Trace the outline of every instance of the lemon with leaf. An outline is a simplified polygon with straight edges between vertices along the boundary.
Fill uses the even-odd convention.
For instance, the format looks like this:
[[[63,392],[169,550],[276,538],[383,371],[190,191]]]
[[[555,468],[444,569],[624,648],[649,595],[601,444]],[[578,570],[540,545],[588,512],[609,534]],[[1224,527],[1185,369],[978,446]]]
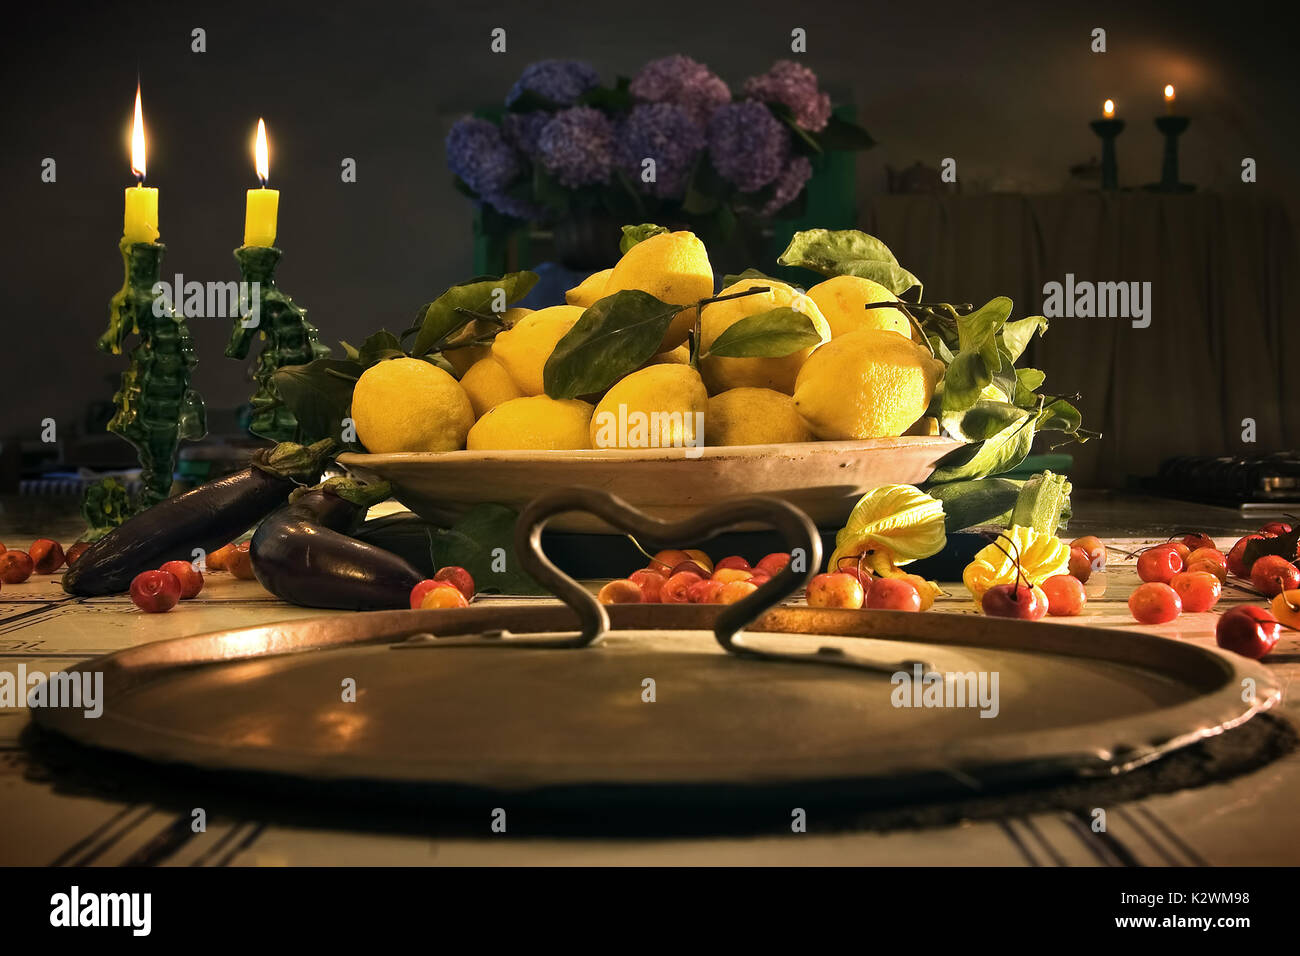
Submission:
[[[742,320],[781,308],[788,308],[807,317],[823,343],[831,341],[831,331],[815,302],[785,283],[765,278],[741,279],[723,290],[720,297],[762,288],[766,291],[710,303],[701,312],[701,374],[712,395],[738,387],[766,388],[790,394],[802,367],[813,351],[813,345],[780,357],[740,357],[709,355],[708,350],[726,330]]]
[[[868,304],[899,301],[899,297],[880,284],[870,279],[849,275],[843,275],[830,278],[810,288],[807,294],[817,305],[835,337],[864,328],[895,332],[911,338],[911,324],[901,310],[889,306],[867,309]]]
[[[584,310],[575,306],[564,305],[545,308],[526,315],[511,328],[497,334],[492,345],[492,355],[506,370],[522,393],[531,396],[544,394],[544,367],[559,340],[574,327]]]
[[[681,231],[654,235],[636,243],[623,255],[612,269],[599,298],[621,291],[635,289],[648,293],[663,302],[676,305],[692,305],[712,295],[714,284],[713,272],[704,243],[691,232]],[[698,309],[688,308],[677,314],[668,327],[658,351],[670,351],[686,341],[689,332],[694,326]]]
[[[369,452],[377,454],[404,452],[443,452],[463,448],[474,419],[473,407],[466,392],[453,376],[429,362],[412,358],[398,358],[380,362],[363,372],[353,390],[351,414],[358,439]]]

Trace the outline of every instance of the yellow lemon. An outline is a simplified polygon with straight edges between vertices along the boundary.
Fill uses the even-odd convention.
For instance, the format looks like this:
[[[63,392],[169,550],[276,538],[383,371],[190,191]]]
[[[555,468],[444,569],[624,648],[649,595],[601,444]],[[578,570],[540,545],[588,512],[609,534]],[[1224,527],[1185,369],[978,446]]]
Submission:
[[[826,440],[863,439],[900,436],[925,413],[943,371],[943,364],[932,357],[926,349],[899,334],[872,329],[864,329],[839,336],[816,350],[800,370],[794,391],[794,403],[800,414],[819,438]]]
[[[507,371],[497,360],[489,355],[472,365],[464,374],[460,380],[460,384],[470,399],[476,418],[480,418],[495,406],[510,400],[523,397],[523,392],[517,387]]]
[[[492,354],[505,368],[524,395],[541,395],[544,391],[543,368],[556,344],[573,326],[582,315],[583,309],[566,305],[545,308],[526,315],[510,329],[500,332],[493,341]]]
[[[590,422],[594,408],[588,403],[577,399],[556,400],[543,395],[515,398],[501,403],[487,412],[470,430],[468,436],[468,450],[539,450],[580,449],[588,447]]]
[[[491,354],[491,342],[478,345],[443,350],[443,356],[453,368],[458,376],[463,377],[472,365]],[[497,330],[497,326],[482,320],[475,319],[468,324],[466,334],[474,338],[485,336]],[[500,317],[505,328],[510,328],[526,315],[531,314],[532,310],[520,307],[507,309]]]
[[[706,443],[711,446],[726,445],[746,445],[787,442],[804,442],[813,440],[812,433],[795,410],[793,399],[787,394],[764,388],[741,387],[725,391],[709,399],[706,415]]]
[[[652,365],[627,375],[608,390],[596,408],[590,426],[591,448],[699,447],[704,441],[702,420],[707,409],[708,395],[698,372],[689,365],[663,364]]]
[[[667,303],[679,305],[690,305],[712,295],[714,286],[713,273],[704,244],[693,233],[683,231],[656,235],[638,243],[622,256],[611,272],[601,295],[607,296],[619,291],[639,289]],[[695,323],[697,308],[682,311],[672,320],[658,351],[669,351],[684,342]]]
[[[608,278],[614,269],[610,268],[594,273],[574,288],[566,291],[565,298],[568,305],[587,308],[606,295],[605,288]]]
[[[833,337],[864,328],[871,328],[896,332],[911,338],[911,324],[901,310],[889,307],[866,309],[865,305],[878,302],[899,301],[898,297],[874,280],[846,275],[828,279],[812,287],[807,294],[817,305],[830,327]]]
[[[411,358],[399,358],[381,362],[364,371],[354,388],[351,413],[358,439],[370,453],[380,454],[402,452],[442,452],[463,448],[467,434],[475,419],[469,396],[453,376],[428,362]]]
[[[690,351],[688,345],[684,344],[670,350],[656,354],[646,363],[647,365],[666,364],[690,364]]]
[[[721,296],[767,286],[769,291],[712,303],[704,307],[701,319],[701,349],[705,352],[723,331],[741,319],[782,307],[789,307],[806,315],[812,320],[824,343],[831,339],[831,331],[815,302],[784,283],[767,279],[744,279],[723,290]],[[773,389],[791,395],[800,369],[813,350],[809,348],[778,358],[742,358],[707,356],[701,360],[701,372],[710,392],[714,394],[738,387],[755,387]]]

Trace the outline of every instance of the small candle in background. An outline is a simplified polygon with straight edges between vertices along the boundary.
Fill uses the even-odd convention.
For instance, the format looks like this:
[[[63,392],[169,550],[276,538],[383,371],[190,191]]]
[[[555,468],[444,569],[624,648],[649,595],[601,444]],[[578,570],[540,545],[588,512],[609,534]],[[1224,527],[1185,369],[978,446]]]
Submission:
[[[1106,119],[1114,119],[1115,109],[1113,100],[1108,99],[1104,101],[1103,110],[1103,117]]]
[[[1175,90],[1173,84],[1165,85],[1164,92],[1164,97],[1167,115],[1174,115],[1175,97]]]
[[[259,118],[255,150],[255,164],[261,187],[247,190],[246,217],[244,239],[244,246],[272,247],[276,238],[278,210],[279,190],[265,188],[269,175],[269,153],[264,121]]]
[[[131,243],[155,243],[159,237],[158,222],[158,189],[143,186],[146,169],[146,154],[141,92],[138,84],[133,123],[131,151],[131,168],[137,179],[137,186],[125,188],[123,237]]]

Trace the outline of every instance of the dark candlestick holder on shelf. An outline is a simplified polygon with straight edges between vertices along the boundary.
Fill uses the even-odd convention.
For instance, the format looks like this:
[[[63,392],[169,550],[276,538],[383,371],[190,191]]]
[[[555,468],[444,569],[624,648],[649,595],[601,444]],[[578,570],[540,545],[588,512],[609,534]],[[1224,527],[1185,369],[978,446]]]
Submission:
[[[1155,118],[1155,125],[1165,137],[1161,179],[1160,183],[1146,187],[1154,191],[1178,193],[1194,191],[1195,185],[1180,182],[1178,166],[1178,137],[1188,128],[1190,121],[1189,117],[1169,115]]]
[[[1113,191],[1118,189],[1116,156],[1115,151],[1115,138],[1123,131],[1125,124],[1122,119],[1112,119],[1093,120],[1090,125],[1093,130],[1102,140],[1102,155],[1101,186],[1103,190]]]

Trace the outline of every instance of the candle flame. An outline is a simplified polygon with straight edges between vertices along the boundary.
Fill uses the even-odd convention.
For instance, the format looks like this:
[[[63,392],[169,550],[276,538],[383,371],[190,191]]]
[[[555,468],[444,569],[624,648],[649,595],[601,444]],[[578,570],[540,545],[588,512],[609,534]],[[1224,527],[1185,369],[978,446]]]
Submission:
[[[1164,89],[1164,97],[1167,102],[1175,100],[1175,87],[1171,84],[1167,84]]]
[[[1104,117],[1108,119],[1112,118],[1114,115],[1115,109],[1113,100],[1109,99],[1104,101],[1103,111]]]
[[[265,126],[263,119],[259,118],[255,149],[255,162],[257,174],[264,187],[269,177],[269,156]]]
[[[139,180],[143,181],[146,171],[146,152],[141,93],[139,83],[135,100],[131,145],[131,168]]]

